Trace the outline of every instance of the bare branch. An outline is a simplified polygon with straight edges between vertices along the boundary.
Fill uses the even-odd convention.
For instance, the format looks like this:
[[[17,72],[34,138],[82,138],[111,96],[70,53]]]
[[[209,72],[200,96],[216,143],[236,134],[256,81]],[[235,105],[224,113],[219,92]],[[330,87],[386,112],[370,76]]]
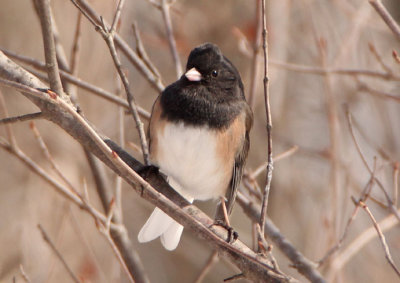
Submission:
[[[393,203],[395,207],[397,207],[399,190],[399,171],[400,173],[399,168],[399,162],[395,162],[394,166],[393,175]]]
[[[252,109],[254,108],[256,99],[257,80],[259,71],[259,65],[261,41],[262,32],[263,24],[263,15],[261,7],[261,0],[257,0],[256,9],[256,27],[257,27],[255,40],[253,44],[252,56],[252,60],[251,64],[252,68],[250,74],[250,89],[248,99],[250,105]]]
[[[20,268],[20,272],[22,277],[26,283],[30,283],[31,282],[29,277],[26,273],[21,263],[19,267]]]
[[[350,227],[354,220],[356,216],[360,206],[356,205],[351,216],[350,217],[347,222],[342,235],[335,245],[331,248],[328,251],[322,259],[318,262],[319,266],[321,266],[330,259],[332,255],[336,253],[341,247],[345,239],[348,234]],[[374,169],[368,182],[359,199],[361,201],[365,202],[368,198],[373,186],[376,168],[376,161],[375,164]]]
[[[50,153],[50,152],[47,146],[39,132],[34,123],[35,122],[31,122],[30,125],[31,130],[32,130],[41,150],[43,154],[50,164],[52,168],[55,172],[60,178],[69,188],[69,189],[77,195],[79,195],[79,194],[70,181],[66,178],[57,165],[54,160]]]
[[[53,35],[51,14],[50,9],[50,4],[49,0],[36,0],[37,2],[40,21],[41,23],[43,39],[45,55],[46,63],[47,70],[51,89],[62,97],[63,97],[63,90],[61,80],[59,74],[58,64],[57,62],[55,44]]]
[[[400,28],[399,26],[389,13],[380,0],[368,0],[372,7],[373,7],[393,33],[398,40],[400,41]]]
[[[396,62],[400,64],[400,57],[396,51],[397,50],[393,50],[392,53],[392,55],[395,61]]]
[[[5,124],[5,128],[6,134],[10,143],[11,147],[13,148],[17,147],[17,144],[16,139],[11,126],[7,124],[7,120],[11,118],[7,118],[9,116],[8,113],[4,98],[3,94],[2,93],[0,89],[0,109],[3,113],[3,114],[6,118],[0,120],[0,125],[3,124]],[[5,123],[1,123],[1,121],[6,121]]]
[[[361,148],[358,143],[355,136],[352,124],[352,119],[351,114],[347,107],[346,111],[347,115],[347,119],[351,134],[353,141],[362,160],[366,168],[371,175],[373,171],[372,170],[368,164],[364,155],[361,150]],[[382,184],[376,176],[374,176],[375,182],[376,182],[378,186],[384,194],[387,202],[387,204],[391,212],[396,216],[400,223],[400,215],[399,213],[393,204],[393,202],[388,194],[388,193]]]
[[[129,109],[129,106],[126,100],[123,99],[110,92],[84,81],[79,78],[72,75],[67,72],[60,70],[60,74],[63,79],[82,88],[103,98],[118,105],[122,106],[127,109]],[[13,52],[6,50],[0,48],[1,52],[2,51],[8,56],[28,64],[40,70],[45,70],[45,64],[32,58],[17,54]],[[150,117],[150,113],[144,109],[138,106],[138,111],[142,118],[148,120]]]
[[[77,283],[80,283],[80,281],[75,275],[71,269],[66,262],[63,256],[62,255],[55,246],[45,231],[39,223],[38,226],[38,227],[40,231],[45,242],[46,242],[56,255],[57,257],[61,262],[73,281]]]
[[[274,163],[275,163],[296,153],[299,148],[297,145],[294,145],[294,146],[285,151],[281,153],[276,155],[274,158]],[[266,163],[262,164],[253,171],[249,176],[250,178],[254,179],[258,177],[267,167],[268,166],[268,162],[264,162]]]
[[[267,210],[269,194],[272,178],[273,165],[272,148],[272,123],[270,103],[269,97],[270,97],[269,91],[268,64],[268,36],[266,20],[266,0],[262,0],[262,18],[263,28],[262,32],[263,40],[264,66],[264,77],[263,81],[264,85],[264,92],[265,106],[267,122],[267,138],[268,142],[267,157],[267,163],[266,183],[263,194],[261,210],[259,222],[261,229],[261,234],[264,235],[264,231],[265,223],[267,216]]]
[[[130,112],[133,116],[140,139],[141,143],[141,147],[145,164],[148,165],[150,164],[149,157],[149,153],[148,146],[144,129],[144,126],[139,117],[137,105],[135,101],[135,98],[132,93],[130,89],[129,82],[124,72],[123,72],[121,63],[116,51],[114,43],[114,36],[107,28],[104,22],[102,27],[98,26],[97,30],[100,32],[103,38],[106,42],[113,60],[115,66],[122,82],[126,93]]]
[[[356,76],[361,76],[374,77],[383,79],[388,80],[400,81],[400,77],[390,73],[371,70],[356,69],[344,68],[338,68],[326,69],[319,67],[295,64],[291,63],[287,63],[275,60],[270,60],[270,64],[273,66],[291,71],[303,73],[307,73],[317,75],[325,75],[328,73],[339,75]]]
[[[174,61],[176,72],[177,78],[179,78],[182,74],[182,68],[181,63],[177,49],[175,39],[173,33],[172,23],[170,13],[170,5],[172,4],[167,3],[167,0],[161,0],[161,8],[167,35],[169,45],[172,56]]]
[[[41,118],[42,117],[42,113],[41,112],[37,112],[35,113],[31,113],[18,116],[10,117],[2,119],[0,119],[0,125],[3,124],[7,124],[11,123],[27,121]]]
[[[82,14],[79,11],[77,17],[77,22],[75,30],[74,38],[72,46],[70,64],[70,73],[73,75],[77,75],[78,71],[78,64],[80,47],[81,33]]]
[[[218,257],[218,252],[214,250],[208,259],[205,265],[202,269],[196,280],[193,282],[197,283],[201,283],[214,265],[218,262],[219,258]]]
[[[117,25],[120,20],[122,8],[123,8],[125,1],[126,0],[120,0],[116,11],[114,16],[112,24],[109,32],[112,34],[114,34],[116,30]]]
[[[160,77],[160,75],[158,71],[154,65],[151,61],[144,47],[143,43],[141,39],[139,30],[137,25],[138,24],[134,22],[132,25],[133,30],[136,43],[136,51],[138,55],[143,61],[146,65],[156,77]]]
[[[387,73],[392,73],[392,71],[390,67],[385,63],[380,55],[377,51],[374,45],[370,42],[368,43],[369,49],[374,56],[377,60],[378,62]]]
[[[292,263],[293,267],[301,274],[305,276],[306,278],[312,282],[325,282],[325,280],[322,276],[317,269],[317,264],[304,257],[304,255],[299,252],[280,232],[278,228],[267,218],[265,225],[265,232],[268,237],[285,255]],[[240,191],[237,196],[237,202],[242,208],[246,215],[253,221],[257,222],[260,218],[260,207],[245,197]]]
[[[392,100],[398,103],[400,103],[400,96],[393,95],[388,93],[381,90],[377,90],[370,87],[366,84],[360,81],[358,81],[358,90],[360,91],[367,92],[373,95],[381,98],[386,99]]]
[[[332,259],[331,267],[330,272],[332,274],[337,274],[340,269],[347,263],[351,260],[352,257],[358,254],[361,249],[365,246],[372,240],[378,236],[375,227],[372,226],[361,233],[344,249],[338,253],[338,255]],[[378,223],[380,227],[382,232],[387,231],[398,225],[398,221],[394,215],[389,215]]]
[[[391,256],[389,248],[386,242],[385,236],[384,236],[382,231],[379,225],[376,221],[375,218],[365,203],[361,201],[358,201],[358,203],[366,212],[371,219],[376,230],[378,234],[379,238],[384,250],[385,254],[387,260],[398,276],[400,279],[400,271],[396,266]],[[357,204],[357,201],[355,201],[355,204]]]
[[[119,48],[128,59],[137,69],[150,83],[157,91],[163,91],[165,87],[161,82],[161,78],[155,75],[146,65],[140,58],[121,37],[117,34],[115,34],[115,44],[117,48]],[[101,25],[100,17],[92,7],[84,0],[71,0],[71,2],[81,10],[94,27]],[[106,26],[108,24],[105,22]]]

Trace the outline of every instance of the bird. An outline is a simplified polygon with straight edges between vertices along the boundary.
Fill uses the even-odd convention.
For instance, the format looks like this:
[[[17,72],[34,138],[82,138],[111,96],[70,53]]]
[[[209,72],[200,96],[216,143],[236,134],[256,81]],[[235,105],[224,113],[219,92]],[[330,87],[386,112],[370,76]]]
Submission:
[[[194,48],[190,53],[188,58],[185,72],[177,81],[166,87],[157,98],[153,105],[148,129],[150,160],[151,164],[159,169],[165,175],[170,186],[190,203],[196,200],[220,199],[225,209],[225,218],[231,213],[237,190],[241,180],[250,145],[249,134],[253,121],[252,111],[245,98],[243,82],[238,71],[229,59],[224,56],[218,46],[212,43],[204,43]],[[184,227],[156,207],[138,234],[138,239],[140,243],[148,242],[160,237],[162,245],[168,250],[174,250],[178,245]]]

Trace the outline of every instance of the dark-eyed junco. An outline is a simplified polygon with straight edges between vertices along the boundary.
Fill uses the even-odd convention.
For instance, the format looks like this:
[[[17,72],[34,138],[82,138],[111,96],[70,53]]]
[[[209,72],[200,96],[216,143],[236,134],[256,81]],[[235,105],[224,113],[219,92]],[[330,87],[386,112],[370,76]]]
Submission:
[[[152,164],[160,168],[161,172],[167,175],[169,184],[180,194],[190,202],[194,200],[206,200],[225,196],[227,200],[227,210],[230,215],[242,174],[249,147],[249,132],[252,125],[253,117],[251,110],[245,99],[243,85],[238,71],[228,59],[224,57],[217,45],[206,43],[192,50],[189,56],[185,74],[177,81],[166,88],[160,95],[154,103],[149,127],[150,157]],[[138,238],[139,242],[147,242],[159,237],[164,247],[168,250],[173,250],[177,247],[184,227],[175,221],[158,208],[155,209],[139,233]]]

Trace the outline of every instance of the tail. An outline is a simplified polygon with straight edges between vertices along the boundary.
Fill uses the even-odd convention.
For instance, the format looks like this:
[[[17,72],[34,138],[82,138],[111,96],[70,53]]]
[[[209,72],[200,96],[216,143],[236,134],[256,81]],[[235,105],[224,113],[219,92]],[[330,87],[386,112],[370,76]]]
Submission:
[[[140,243],[148,242],[160,237],[163,245],[166,249],[171,251],[177,248],[183,230],[183,226],[178,223],[166,214],[163,211],[156,207],[151,215],[140,231],[138,235],[138,239]]]

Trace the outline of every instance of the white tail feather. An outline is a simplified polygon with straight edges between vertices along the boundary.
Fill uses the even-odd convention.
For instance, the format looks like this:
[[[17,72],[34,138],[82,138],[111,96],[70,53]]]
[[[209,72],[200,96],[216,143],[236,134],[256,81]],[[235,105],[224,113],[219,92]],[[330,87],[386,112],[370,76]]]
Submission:
[[[172,251],[172,250],[176,249],[176,248],[179,243],[183,230],[183,226],[175,221],[174,221],[160,237],[162,245],[168,250]]]
[[[175,221],[166,214],[163,211],[156,207],[151,215],[140,231],[138,235],[138,240],[142,243],[151,241],[162,235],[168,228]]]
[[[179,243],[184,227],[178,223],[166,214],[163,211],[156,207],[152,213],[149,218],[141,229],[138,235],[138,241],[141,243],[148,242],[160,237],[162,244],[166,249],[171,251],[175,249]],[[174,189],[184,197],[191,203],[194,201],[192,197],[182,193],[182,190],[178,183],[176,183],[171,177],[169,180],[170,185],[174,187]]]

